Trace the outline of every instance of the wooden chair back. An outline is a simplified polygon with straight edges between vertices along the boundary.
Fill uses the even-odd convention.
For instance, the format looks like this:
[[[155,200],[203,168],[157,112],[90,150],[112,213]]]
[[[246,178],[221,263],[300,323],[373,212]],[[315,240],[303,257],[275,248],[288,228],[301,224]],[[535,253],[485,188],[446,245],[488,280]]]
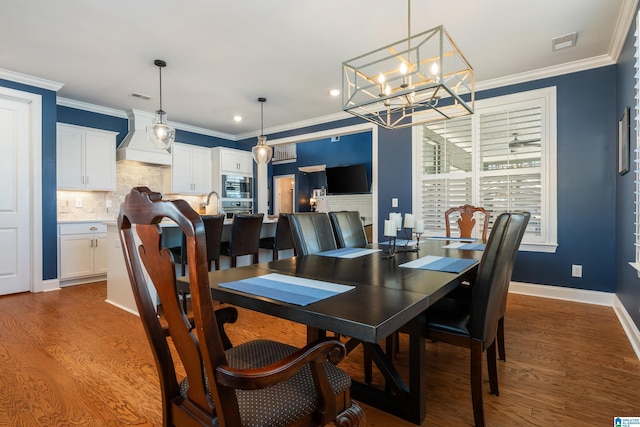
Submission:
[[[445,213],[445,229],[447,237],[451,237],[451,216],[455,214],[458,216],[457,223],[460,233],[459,237],[466,238],[471,238],[473,230],[476,224],[476,220],[473,215],[480,212],[484,217],[482,224],[482,229],[481,233],[483,242],[487,242],[487,234],[489,223],[489,213],[483,208],[465,204],[465,205],[448,209]]]
[[[218,415],[206,385],[206,377],[211,387],[211,395],[230,413],[237,412],[237,403],[229,391],[219,389],[211,373],[215,372],[213,361],[219,364],[226,364],[223,344],[218,329],[209,287],[204,224],[199,215],[183,200],[163,202],[161,194],[153,192],[145,187],[136,187],[127,195],[121,208],[118,223],[126,264],[138,310],[155,359],[158,371],[162,397],[164,426],[195,425],[194,419],[201,425],[211,425]],[[207,340],[203,341],[190,322],[179,302],[175,268],[171,251],[161,247],[162,228],[159,223],[166,218],[172,220],[179,226],[186,238],[190,291],[194,308],[193,313],[195,321],[207,335]],[[177,354],[190,381],[187,399],[181,395],[175,367],[175,362],[150,294],[147,274],[162,306],[168,329]]]

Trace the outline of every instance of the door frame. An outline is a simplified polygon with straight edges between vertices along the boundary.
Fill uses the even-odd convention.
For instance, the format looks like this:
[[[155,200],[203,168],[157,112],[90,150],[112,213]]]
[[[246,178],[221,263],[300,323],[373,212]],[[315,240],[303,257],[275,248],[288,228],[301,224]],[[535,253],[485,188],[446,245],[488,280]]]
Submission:
[[[38,94],[16,90],[0,86],[0,97],[11,99],[21,102],[26,102],[29,106],[29,125],[30,161],[28,165],[19,165],[27,168],[30,178],[29,200],[30,206],[29,223],[31,240],[29,249],[30,259],[19,262],[30,262],[30,292],[40,292],[45,290],[42,275],[42,174],[42,96]]]
[[[276,216],[280,214],[278,193],[279,187],[279,179],[293,179],[293,190],[291,196],[292,205],[292,209],[295,213],[296,209],[296,196],[295,198],[296,190],[296,174],[286,174],[282,175],[277,175],[273,176],[273,193],[274,197],[273,210],[273,214]]]

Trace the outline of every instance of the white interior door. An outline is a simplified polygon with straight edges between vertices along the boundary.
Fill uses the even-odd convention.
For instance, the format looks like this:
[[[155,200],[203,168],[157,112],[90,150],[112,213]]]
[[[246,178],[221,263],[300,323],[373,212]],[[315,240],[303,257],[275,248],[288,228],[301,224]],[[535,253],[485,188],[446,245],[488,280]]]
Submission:
[[[29,291],[31,287],[31,259],[30,252],[31,238],[30,221],[31,215],[30,206],[30,150],[31,142],[29,138],[30,123],[29,118],[29,103],[11,98],[0,97],[0,153],[0,181],[2,185],[0,200],[0,255],[0,295]]]

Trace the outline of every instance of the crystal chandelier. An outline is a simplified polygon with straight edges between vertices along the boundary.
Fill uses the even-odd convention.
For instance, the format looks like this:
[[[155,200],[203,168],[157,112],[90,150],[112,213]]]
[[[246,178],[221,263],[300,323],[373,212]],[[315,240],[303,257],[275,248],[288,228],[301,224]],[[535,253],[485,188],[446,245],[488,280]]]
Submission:
[[[167,124],[166,115],[162,108],[162,68],[166,67],[166,62],[158,59],[153,62],[159,69],[160,94],[159,99],[160,101],[159,110],[156,111],[156,115],[151,125],[147,126],[146,130],[148,139],[149,139],[154,147],[160,149],[168,149],[175,140],[175,129]]]
[[[343,110],[388,129],[397,129],[474,113],[474,78],[473,69],[443,27],[439,26],[412,36],[410,27],[411,17],[411,5],[409,0],[408,9],[408,34],[407,38],[343,62]]]
[[[266,144],[266,136],[264,135],[263,122],[263,108],[266,98],[262,97],[258,98],[258,100],[261,104],[261,133],[258,137],[258,142],[256,146],[252,147],[252,154],[254,159],[257,164],[267,164],[271,161],[272,157],[272,148]]]

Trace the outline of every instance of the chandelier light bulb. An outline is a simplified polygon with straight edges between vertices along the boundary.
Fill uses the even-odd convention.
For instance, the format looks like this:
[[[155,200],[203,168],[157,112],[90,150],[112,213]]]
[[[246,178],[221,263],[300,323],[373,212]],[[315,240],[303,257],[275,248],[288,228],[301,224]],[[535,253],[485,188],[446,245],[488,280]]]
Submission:
[[[437,76],[439,72],[439,67],[437,62],[434,62],[431,67],[431,71],[432,75]]]

